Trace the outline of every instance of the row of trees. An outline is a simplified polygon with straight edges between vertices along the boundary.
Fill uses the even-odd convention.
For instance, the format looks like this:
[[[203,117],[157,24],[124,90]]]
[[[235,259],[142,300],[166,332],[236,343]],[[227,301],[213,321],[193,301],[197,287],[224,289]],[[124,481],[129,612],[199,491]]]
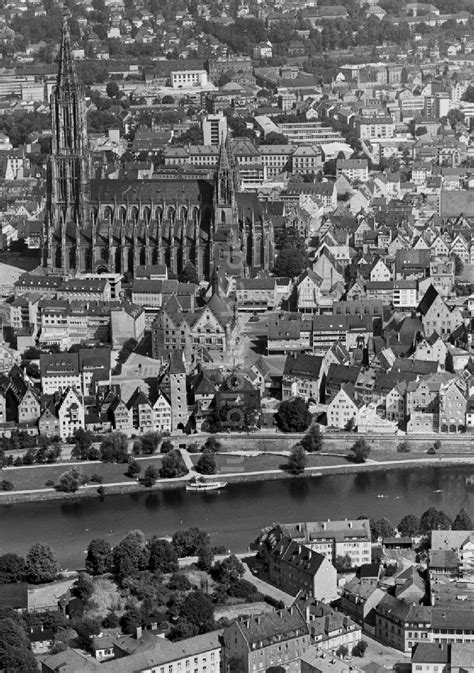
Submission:
[[[25,557],[12,553],[7,553],[0,556],[0,584],[4,584],[17,583],[22,581],[26,581],[33,584],[48,583],[56,579],[59,571],[59,566],[55,554],[49,545],[41,543],[35,543],[31,547]]]
[[[214,558],[208,534],[196,528],[175,532],[171,541],[155,536],[148,542],[141,531],[132,531],[113,548],[105,539],[93,539],[88,547],[85,564],[86,571],[92,575],[101,575],[105,573],[113,573],[116,578],[120,580],[143,570],[148,570],[154,573],[170,573],[177,572],[179,568],[178,558],[186,556],[197,556],[197,566],[204,570],[209,570]]]
[[[473,529],[473,522],[466,511],[463,507],[452,520],[445,512],[434,507],[430,507],[419,517],[411,513],[404,516],[399,522],[397,527],[398,531],[402,536],[413,537],[420,535],[427,535],[433,530],[464,530],[468,531]],[[395,536],[396,531],[395,527],[390,520],[384,517],[376,520],[367,516],[360,516],[359,519],[369,519],[371,531],[372,541],[376,541],[380,538]]]

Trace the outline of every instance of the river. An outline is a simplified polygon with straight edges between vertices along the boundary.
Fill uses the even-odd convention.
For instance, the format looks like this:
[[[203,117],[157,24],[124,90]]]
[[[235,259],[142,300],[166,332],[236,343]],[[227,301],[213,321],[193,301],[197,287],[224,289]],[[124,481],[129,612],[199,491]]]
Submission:
[[[233,551],[244,551],[262,527],[278,521],[289,522],[357,517],[362,514],[378,518],[385,515],[396,525],[405,513],[420,514],[433,505],[454,516],[462,506],[474,516],[474,488],[466,486],[466,477],[474,472],[471,466],[460,467],[430,467],[282,480],[235,484],[229,484],[223,491],[205,494],[191,493],[181,490],[144,492],[132,494],[106,496],[102,501],[97,497],[72,500],[17,504],[0,507],[0,553],[13,552],[24,554],[35,541],[46,542],[53,547],[62,566],[69,569],[83,567],[85,551],[90,540],[97,537],[105,538],[113,545],[131,529],[141,529],[147,537],[154,535],[170,535],[179,528],[196,526],[210,532],[213,544],[224,545]]]

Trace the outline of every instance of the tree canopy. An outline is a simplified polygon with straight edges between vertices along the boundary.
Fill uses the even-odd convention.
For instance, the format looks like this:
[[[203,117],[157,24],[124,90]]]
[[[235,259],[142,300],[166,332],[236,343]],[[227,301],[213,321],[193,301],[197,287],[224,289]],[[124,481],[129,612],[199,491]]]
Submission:
[[[420,520],[420,533],[427,534],[434,530],[445,530],[451,528],[451,518],[441,510],[439,510],[435,507],[431,507],[423,513]]]
[[[370,453],[370,447],[364,438],[360,438],[352,445],[351,450],[353,454],[353,458],[354,462],[361,463],[365,462],[368,457]]]
[[[293,278],[300,275],[305,268],[307,263],[307,258],[304,251],[295,247],[289,247],[291,248],[281,249],[275,261],[273,269],[273,274],[276,276]]]
[[[41,543],[37,543],[32,545],[26,556],[26,575],[29,582],[33,584],[45,583],[53,581],[56,577],[59,571],[58,563],[52,549],[49,545]]]
[[[302,432],[308,429],[312,419],[311,414],[308,409],[308,405],[302,397],[297,397],[290,400],[283,401],[280,405],[277,413],[275,416],[275,420],[279,429],[285,432]]]
[[[89,544],[85,563],[85,567],[88,573],[92,575],[100,575],[110,571],[112,567],[113,558],[111,545],[106,541],[102,539],[93,539]]]
[[[412,514],[408,514],[403,517],[398,525],[398,530],[402,536],[412,537],[416,536],[419,532],[420,526],[420,521],[418,517]]]
[[[458,513],[453,521],[452,526],[452,530],[458,530],[469,531],[473,529],[473,524],[471,519],[469,515],[463,507]]]
[[[301,444],[296,444],[291,451],[288,462],[288,468],[291,473],[297,475],[303,473],[307,465],[307,455],[305,450]]]

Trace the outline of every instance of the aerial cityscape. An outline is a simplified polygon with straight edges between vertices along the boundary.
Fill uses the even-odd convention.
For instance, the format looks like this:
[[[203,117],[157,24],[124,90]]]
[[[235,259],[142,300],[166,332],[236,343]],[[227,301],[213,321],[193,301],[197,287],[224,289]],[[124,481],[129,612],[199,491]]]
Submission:
[[[0,0],[0,673],[474,673],[474,134],[474,0],[338,0],[43,0]]]

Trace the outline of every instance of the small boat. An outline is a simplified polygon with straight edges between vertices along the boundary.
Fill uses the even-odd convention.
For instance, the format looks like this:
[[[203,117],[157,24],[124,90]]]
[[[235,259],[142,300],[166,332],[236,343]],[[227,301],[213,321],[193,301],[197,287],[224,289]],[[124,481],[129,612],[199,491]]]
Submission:
[[[388,498],[388,496],[384,494],[377,494],[377,498]]]
[[[218,490],[224,488],[227,484],[227,482],[221,481],[206,481],[201,477],[197,477],[189,481],[186,485],[186,491],[197,492],[204,492]]]

